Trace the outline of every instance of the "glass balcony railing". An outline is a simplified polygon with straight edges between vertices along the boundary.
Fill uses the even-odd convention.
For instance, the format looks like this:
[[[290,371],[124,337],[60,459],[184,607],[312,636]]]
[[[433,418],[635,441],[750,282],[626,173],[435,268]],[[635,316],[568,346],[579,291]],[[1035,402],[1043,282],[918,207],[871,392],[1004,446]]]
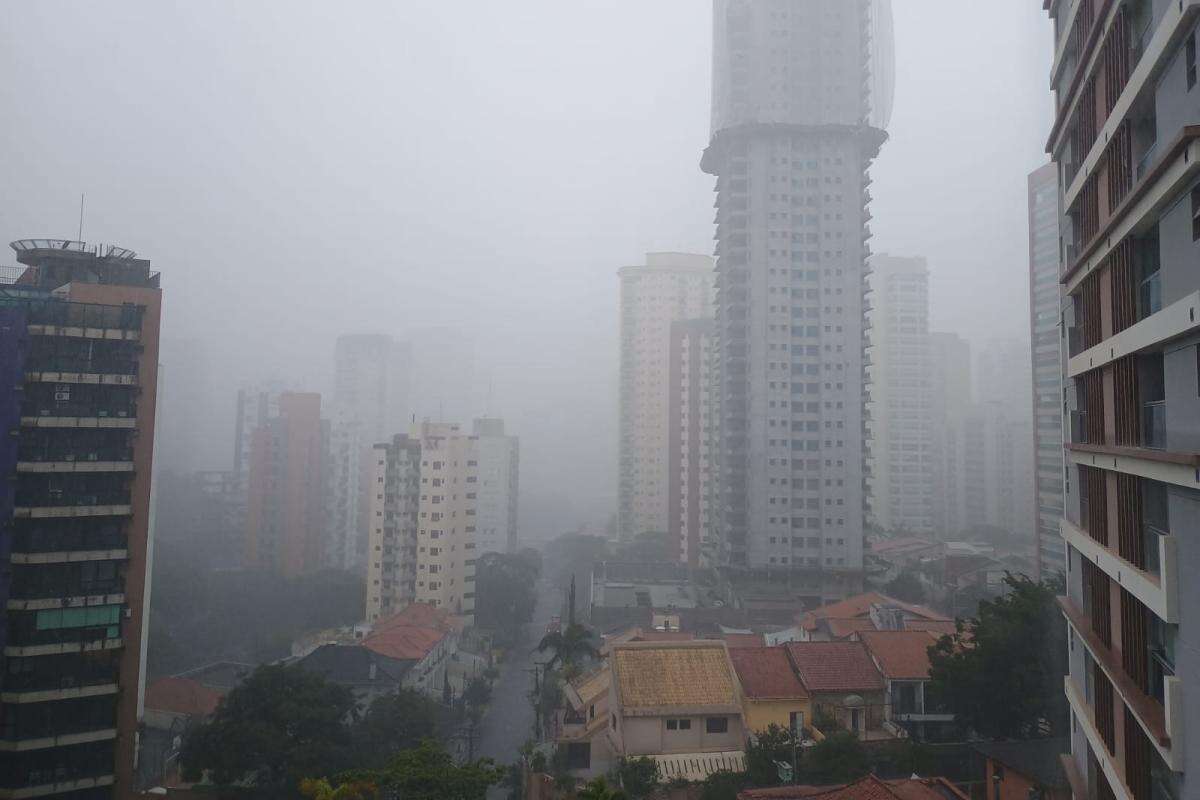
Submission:
[[[1160,557],[1160,538],[1167,535],[1167,532],[1148,522],[1143,522],[1143,537],[1142,554],[1145,571],[1158,576],[1161,570]]]
[[[1165,449],[1166,445],[1165,402],[1161,400],[1145,403],[1142,408],[1142,447],[1154,449]]]
[[[1156,271],[1140,283],[1138,295],[1138,319],[1144,319],[1162,309],[1160,272]]]

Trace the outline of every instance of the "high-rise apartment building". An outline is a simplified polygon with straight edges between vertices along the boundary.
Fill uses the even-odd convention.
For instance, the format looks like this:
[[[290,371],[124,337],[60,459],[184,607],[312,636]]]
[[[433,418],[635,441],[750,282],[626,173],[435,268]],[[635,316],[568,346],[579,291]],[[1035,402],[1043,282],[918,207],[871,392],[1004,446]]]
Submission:
[[[929,300],[929,272],[924,258],[881,255],[871,257],[868,290],[870,330],[866,370],[870,394],[866,427],[869,432],[871,507],[875,525],[886,531],[901,531],[928,536],[935,531],[933,503],[934,479],[934,455],[932,437],[933,384],[930,377]]]
[[[330,437],[330,533],[327,545],[328,562],[350,570],[366,561],[370,522],[368,518],[371,492],[372,447],[409,428],[409,396],[410,351],[407,344],[394,341],[389,335],[355,334],[337,337],[334,359],[334,398]]]
[[[694,568],[713,554],[710,499],[713,489],[711,439],[714,351],[713,346],[714,322],[707,319],[673,321],[670,331],[668,380],[669,407],[668,448],[669,503],[668,530],[679,561]]]
[[[1061,381],[1059,264],[1059,218],[1057,172],[1053,164],[1046,164],[1028,176],[1031,359],[1032,363],[1032,413],[1033,425],[1036,559],[1039,576],[1046,578],[1065,571],[1065,549],[1058,525],[1063,513],[1063,426]]]
[[[887,135],[883,132],[891,99],[890,29],[886,3],[837,0],[797,3],[715,0],[712,136],[700,166],[716,177],[717,239],[716,317],[719,383],[718,502],[723,562],[738,569],[795,571],[810,593],[832,598],[861,586],[864,510],[864,327],[870,166]]]
[[[519,438],[505,434],[504,420],[496,418],[477,418],[473,424],[473,433],[477,440],[478,479],[475,547],[479,554],[491,552],[510,553],[517,551],[518,529],[519,470]]]
[[[1061,530],[1066,546],[1066,595],[1059,600],[1068,624],[1070,673],[1064,685],[1072,714],[1072,755],[1064,761],[1076,798],[1192,798],[1200,791],[1200,583],[1189,579],[1200,570],[1200,375],[1200,88],[1197,84],[1198,0],[1113,2],[1046,0],[1055,32],[1052,78],[1056,113],[1048,144],[1059,179],[1063,353],[1065,495]]]
[[[152,457],[154,443],[161,298],[158,273],[131,251],[62,240],[22,240],[11,244],[21,268],[0,287],[0,400],[4,433],[0,445],[0,616],[0,663],[0,796],[18,797],[106,798],[132,796],[143,680],[143,625],[146,610]]]
[[[377,444],[372,449],[373,462],[371,480],[369,557],[367,562],[366,607],[365,619],[369,624],[398,612],[415,600],[418,552],[419,524],[418,519],[421,489],[421,444],[419,439],[397,433],[390,442]]]
[[[984,400],[970,406],[963,418],[961,430],[958,435],[962,444],[962,458],[963,526],[958,533],[972,529],[991,528],[1002,530],[1004,536],[1019,535],[1028,531],[1030,514],[1028,499],[1031,489],[1027,442],[1030,430],[1024,422],[1027,406],[1021,405],[1017,409],[999,400]]]
[[[475,603],[475,564],[478,553],[476,544],[479,470],[478,439],[462,432],[457,424],[441,423],[422,423],[416,430],[420,445],[420,490],[418,506],[417,562],[415,600],[444,608],[468,621],[473,618]]]
[[[931,390],[931,444],[933,455],[933,523],[935,536],[944,540],[958,538],[966,528],[964,500],[964,421],[971,406],[971,357],[969,344],[955,333],[934,332],[929,335],[930,354],[929,359]]]
[[[620,351],[618,533],[623,540],[648,531],[667,532],[669,527],[669,358],[671,323],[680,320],[709,317],[712,313],[713,261],[709,256],[679,253],[647,253],[645,265],[620,268]]]
[[[314,393],[284,392],[277,397],[277,415],[266,419],[251,433],[246,478],[246,565],[292,577],[314,572],[327,564],[326,515],[328,425],[321,417],[321,395]]]

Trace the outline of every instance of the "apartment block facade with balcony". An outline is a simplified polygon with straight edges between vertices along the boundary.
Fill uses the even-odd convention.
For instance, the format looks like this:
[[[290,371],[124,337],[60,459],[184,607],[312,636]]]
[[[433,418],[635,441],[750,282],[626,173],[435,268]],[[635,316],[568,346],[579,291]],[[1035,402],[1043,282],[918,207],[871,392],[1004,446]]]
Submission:
[[[151,272],[149,262],[122,248],[90,248],[81,241],[23,240],[12,243],[22,270],[0,287],[0,461],[0,711],[0,797],[68,797],[89,800],[132,795],[141,698],[142,628],[146,582],[161,299],[158,273]]]
[[[1141,800],[1195,796],[1200,748],[1200,636],[1200,585],[1180,579],[1200,568],[1200,386],[1200,147],[1200,98],[1196,62],[1200,0],[1048,0],[1045,4],[1055,24],[1055,56],[1052,78],[1057,112],[1048,147],[1059,174],[1062,250],[1063,408],[1066,419],[1063,538],[1066,544],[1067,591],[1060,601],[1069,625],[1070,673],[1064,686],[1072,709],[1072,756],[1065,762],[1075,796]]]

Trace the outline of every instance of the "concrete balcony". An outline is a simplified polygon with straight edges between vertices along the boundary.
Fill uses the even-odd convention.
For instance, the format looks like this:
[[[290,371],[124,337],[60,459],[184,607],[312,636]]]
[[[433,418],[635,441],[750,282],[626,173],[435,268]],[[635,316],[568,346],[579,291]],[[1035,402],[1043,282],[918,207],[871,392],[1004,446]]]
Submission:
[[[10,555],[10,562],[14,564],[27,564],[32,565],[70,563],[107,560],[122,561],[128,559],[128,549],[122,549],[57,551],[29,553],[23,552],[15,552]]]
[[[96,504],[92,505],[48,506],[20,506],[14,507],[14,518],[71,518],[105,516],[130,516],[132,512],[132,506],[128,504]]]
[[[101,728],[95,730],[50,736],[24,738],[0,739],[0,752],[23,752],[54,747],[62,747],[93,742],[111,740],[116,738],[117,732],[115,728]]]
[[[107,461],[84,459],[77,460],[73,459],[61,461],[17,461],[16,468],[17,473],[116,473],[120,472],[131,473],[135,470],[133,460],[121,461]]]
[[[79,686],[66,688],[0,692],[0,702],[19,704],[77,699],[89,697],[116,694],[119,689],[117,682],[110,682],[101,684]]]
[[[1116,583],[1128,591],[1157,616],[1168,623],[1179,623],[1178,594],[1179,576],[1177,550],[1177,537],[1170,535],[1158,536],[1158,553],[1159,574],[1156,575],[1138,568],[1092,538],[1082,529],[1063,517],[1060,521],[1060,531],[1065,541],[1098,567]]]
[[[130,386],[138,386],[138,374],[117,373],[44,371],[31,371],[25,373],[25,381],[31,382],[71,383],[84,384]]]
[[[1068,362],[1067,376],[1073,378],[1131,354],[1158,348],[1162,344],[1186,335],[1200,328],[1200,290],[1186,296],[1098,344],[1071,357]]]
[[[99,638],[81,641],[21,646],[6,646],[3,651],[5,657],[32,657],[46,655],[56,655],[107,650],[115,650],[123,647],[123,639],[119,638]]]
[[[52,597],[23,599],[10,597],[5,604],[8,611],[25,611],[48,610],[67,608],[84,608],[94,606],[119,605],[125,603],[125,595],[119,591],[114,593],[74,595],[63,597],[56,596]]]
[[[1124,783],[1122,774],[1112,755],[1110,754],[1096,725],[1091,707],[1086,702],[1081,691],[1069,675],[1064,678],[1064,685],[1066,697],[1080,728],[1084,733],[1109,785],[1110,785],[1117,800],[1134,800]]]
[[[140,330],[117,328],[68,325],[42,324],[28,324],[27,329],[29,335],[93,339],[113,341],[140,341]]]
[[[22,416],[21,421],[22,427],[67,428],[101,429],[105,428],[122,429],[136,429],[137,421],[135,417],[110,417],[52,416]]]
[[[34,798],[113,785],[115,780],[112,774],[61,781],[55,783],[17,788],[0,788],[0,800],[22,800],[26,798]]]

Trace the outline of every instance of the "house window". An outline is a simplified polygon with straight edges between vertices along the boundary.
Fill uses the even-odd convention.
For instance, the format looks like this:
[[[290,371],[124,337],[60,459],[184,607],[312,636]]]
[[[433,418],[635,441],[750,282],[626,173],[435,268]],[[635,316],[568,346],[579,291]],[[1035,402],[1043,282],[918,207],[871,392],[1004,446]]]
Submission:
[[[691,730],[691,720],[685,718],[683,719],[667,719],[666,722],[667,730]]]
[[[728,717],[710,717],[706,719],[706,732],[712,734],[728,733]]]
[[[590,769],[591,765],[590,750],[590,742],[584,742],[580,743],[568,743],[566,755],[568,769]]]
[[[792,711],[789,715],[789,725],[790,729],[794,735],[799,734],[804,728],[804,711]]]

